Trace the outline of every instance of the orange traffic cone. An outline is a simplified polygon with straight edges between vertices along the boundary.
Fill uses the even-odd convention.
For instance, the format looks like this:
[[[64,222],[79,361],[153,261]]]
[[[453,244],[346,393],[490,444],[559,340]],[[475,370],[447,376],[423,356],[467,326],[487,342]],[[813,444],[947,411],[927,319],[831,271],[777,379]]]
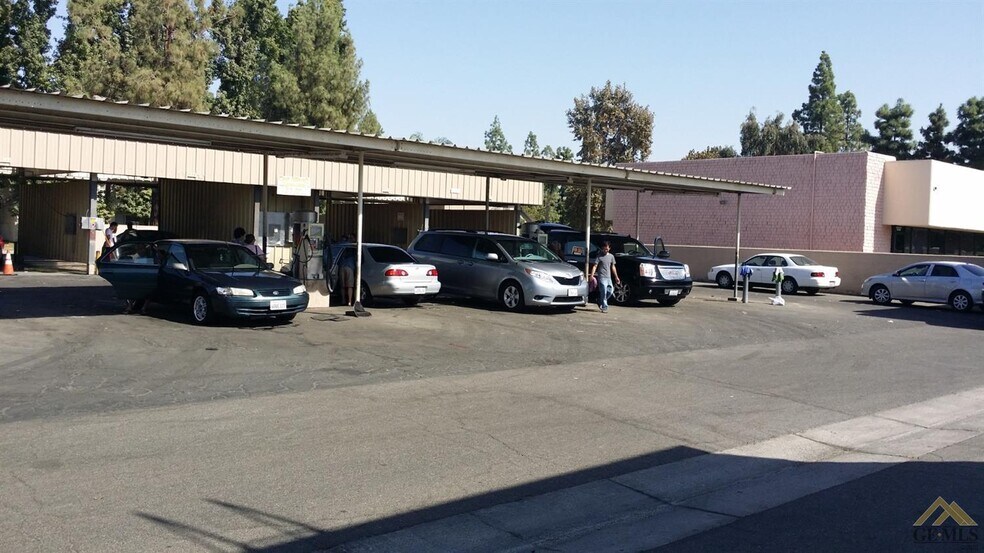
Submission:
[[[8,251],[5,256],[5,260],[3,268],[3,275],[13,275],[14,273],[13,265],[11,255]]]

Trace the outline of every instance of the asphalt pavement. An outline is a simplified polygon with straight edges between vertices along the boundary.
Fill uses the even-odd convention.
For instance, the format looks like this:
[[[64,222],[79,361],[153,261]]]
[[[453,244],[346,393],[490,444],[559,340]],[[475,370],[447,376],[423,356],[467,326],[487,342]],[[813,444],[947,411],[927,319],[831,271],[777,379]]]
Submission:
[[[122,306],[99,277],[23,273],[0,281],[0,534],[13,551],[197,550],[208,551],[445,550],[745,550],[980,550],[980,543],[916,543],[911,523],[938,496],[957,503],[979,523],[984,519],[980,387],[984,379],[984,313],[959,314],[941,306],[880,307],[855,296],[797,295],[778,308],[760,291],[746,305],[727,301],[730,292],[702,285],[676,307],[614,307],[605,315],[592,306],[572,312],[507,313],[483,303],[445,299],[411,308],[396,304],[374,307],[370,318],[346,318],[343,307],[302,314],[291,324],[254,323],[195,328],[181,308],[153,305],[148,316],[122,315]],[[751,478],[777,478],[802,494],[767,493],[754,510],[728,499],[712,508],[682,504],[705,492],[723,493]],[[897,434],[871,435],[869,420],[927,411],[947,413],[940,423],[910,420]],[[676,481],[684,467],[711,463],[677,498],[652,491],[652,482]],[[840,449],[800,459],[788,443],[812,439]],[[816,437],[838,423],[856,442],[830,443]],[[714,476],[735,475],[715,488],[698,488]],[[640,485],[639,474],[656,476]]]

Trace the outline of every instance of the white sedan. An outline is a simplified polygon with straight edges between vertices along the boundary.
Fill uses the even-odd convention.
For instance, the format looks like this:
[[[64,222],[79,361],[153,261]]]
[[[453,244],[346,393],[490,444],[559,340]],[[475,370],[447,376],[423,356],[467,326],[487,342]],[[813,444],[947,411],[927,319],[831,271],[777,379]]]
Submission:
[[[748,266],[752,271],[749,280],[750,284],[756,286],[774,286],[773,277],[776,268],[782,268],[784,275],[781,291],[785,294],[795,294],[800,288],[812,296],[822,290],[832,289],[840,285],[841,281],[837,267],[824,266],[802,255],[791,253],[761,253],[746,260],[739,265]],[[732,288],[734,284],[734,264],[713,266],[708,273],[708,280],[716,282],[721,288]]]
[[[984,268],[974,264],[957,262],[929,261],[914,264],[904,267],[893,273],[872,276],[864,281],[861,288],[862,295],[868,296],[875,304],[886,305],[896,299],[906,306],[916,301],[935,303],[947,303],[954,309],[962,312],[969,311],[976,303],[984,306]]]

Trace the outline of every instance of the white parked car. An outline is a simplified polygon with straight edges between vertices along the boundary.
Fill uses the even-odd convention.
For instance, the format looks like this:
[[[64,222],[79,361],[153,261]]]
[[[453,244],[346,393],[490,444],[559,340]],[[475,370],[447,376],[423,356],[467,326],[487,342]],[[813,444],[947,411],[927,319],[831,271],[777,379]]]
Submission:
[[[958,262],[928,261],[906,266],[891,274],[883,274],[870,277],[862,283],[861,294],[869,297],[875,304],[886,305],[897,299],[906,306],[916,301],[948,304],[954,309],[962,312],[969,311],[976,304],[984,304],[984,268],[974,264]]]
[[[781,267],[784,274],[782,285],[782,294],[795,294],[797,290],[802,290],[813,296],[821,290],[832,289],[840,285],[841,281],[837,267],[824,266],[802,255],[791,253],[762,253],[746,259],[741,265],[748,266],[752,271],[749,281],[752,286],[774,286],[773,277],[776,268]],[[734,277],[735,268],[733,263],[711,267],[708,273],[708,280],[715,281],[721,288],[732,288],[735,282]]]

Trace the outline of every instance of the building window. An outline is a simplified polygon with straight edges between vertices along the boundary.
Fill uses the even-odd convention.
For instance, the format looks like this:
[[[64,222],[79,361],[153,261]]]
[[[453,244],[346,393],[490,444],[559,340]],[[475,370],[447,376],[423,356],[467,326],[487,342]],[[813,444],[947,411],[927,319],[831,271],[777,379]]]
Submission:
[[[984,233],[894,226],[892,233],[892,252],[931,255],[945,255],[984,256]]]

